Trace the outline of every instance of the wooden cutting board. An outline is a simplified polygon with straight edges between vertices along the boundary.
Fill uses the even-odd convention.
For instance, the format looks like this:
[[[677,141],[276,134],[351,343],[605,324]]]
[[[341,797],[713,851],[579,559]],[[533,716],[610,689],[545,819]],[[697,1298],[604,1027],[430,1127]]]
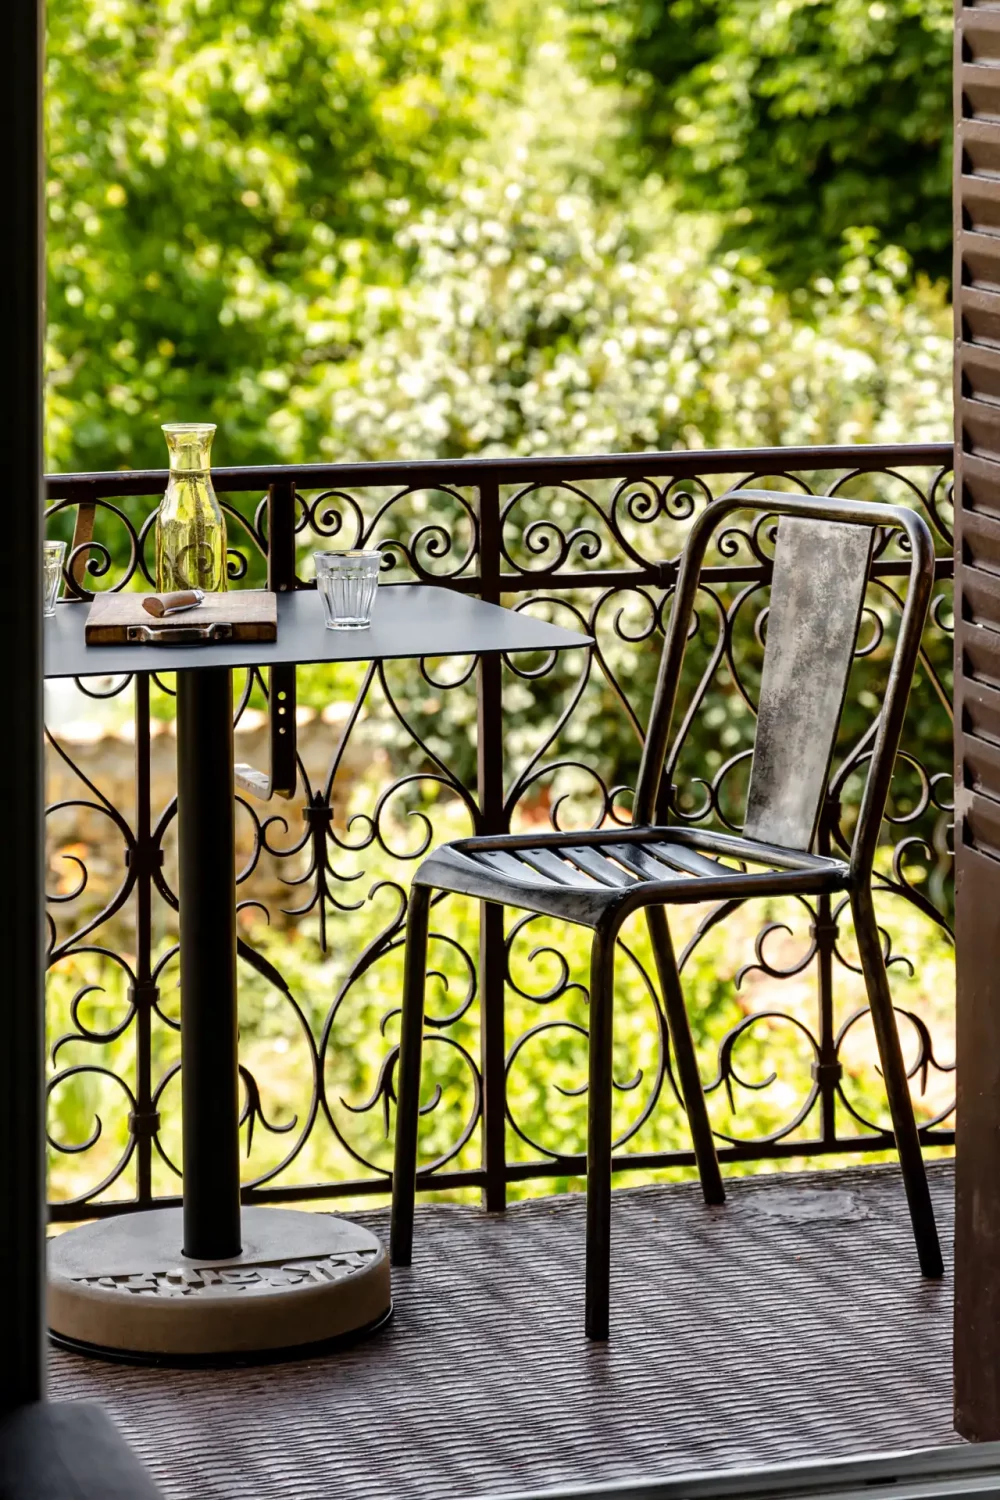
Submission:
[[[222,593],[208,593],[200,606],[157,619],[145,611],[142,600],[149,595],[138,593],[107,593],[97,595],[92,602],[85,627],[87,645],[136,644],[176,643],[180,641],[274,641],[277,637],[276,594],[268,591],[248,589]]]

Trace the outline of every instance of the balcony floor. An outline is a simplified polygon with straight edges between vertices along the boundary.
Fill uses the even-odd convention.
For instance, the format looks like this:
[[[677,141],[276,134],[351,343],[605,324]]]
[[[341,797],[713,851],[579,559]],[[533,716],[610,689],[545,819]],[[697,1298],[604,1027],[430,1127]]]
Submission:
[[[930,1169],[949,1275],[941,1284],[925,1283],[918,1274],[900,1177],[895,1167],[733,1179],[725,1208],[707,1209],[695,1185],[617,1189],[614,1198],[612,1338],[607,1347],[588,1345],[582,1334],[583,1198],[577,1194],[517,1204],[503,1216],[487,1216],[474,1208],[431,1205],[418,1210],[414,1266],[394,1273],[395,1319],[368,1343],[323,1359],[224,1371],[164,1371],[109,1365],[58,1352],[52,1356],[52,1396],[100,1400],[172,1500],[263,1500],[486,1495],[554,1485],[919,1447],[955,1441],[950,1416],[952,1167],[941,1162]],[[385,1212],[357,1216],[384,1236]]]

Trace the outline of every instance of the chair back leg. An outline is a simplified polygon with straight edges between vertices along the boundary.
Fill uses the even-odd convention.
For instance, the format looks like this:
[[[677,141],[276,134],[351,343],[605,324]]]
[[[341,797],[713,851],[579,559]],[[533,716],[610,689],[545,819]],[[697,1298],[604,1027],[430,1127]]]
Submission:
[[[687,1115],[704,1197],[707,1204],[718,1205],[724,1202],[725,1194],[687,1012],[666,913],[663,907],[648,907],[646,913],[649,932],[661,989],[682,1099]]]
[[[932,1203],[904,1063],[871,892],[868,887],[853,891],[851,898],[856,934],[888,1099],[889,1106],[921,1270],[927,1278],[940,1278],[943,1274],[943,1264]]]
[[[390,1260],[393,1265],[409,1265],[411,1261],[415,1196],[426,965],[431,890],[415,884],[410,891],[406,928],[400,1050],[397,1071],[397,1102],[390,1238]]]
[[[589,1011],[589,1071],[587,1164],[585,1331],[588,1338],[599,1340],[609,1337],[611,1180],[612,1172],[613,1030],[614,966],[617,925],[596,929],[592,945]]]

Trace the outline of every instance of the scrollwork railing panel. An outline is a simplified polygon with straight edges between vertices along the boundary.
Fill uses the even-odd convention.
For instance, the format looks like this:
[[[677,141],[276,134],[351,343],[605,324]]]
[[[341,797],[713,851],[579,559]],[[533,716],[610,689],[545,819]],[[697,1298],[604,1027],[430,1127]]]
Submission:
[[[511,829],[626,823],[678,557],[691,521],[712,496],[745,483],[917,504],[930,522],[939,553],[938,579],[877,864],[876,899],[916,1104],[927,1142],[952,1141],[950,453],[937,448],[798,450],[217,472],[230,529],[232,582],[263,583],[271,544],[268,487],[293,483],[296,586],[310,587],[313,549],[372,545],[384,551],[384,584],[417,580],[477,593],[488,578],[504,602],[594,635],[594,650],[512,657],[502,672],[503,741],[486,759],[503,769],[503,796],[488,817]],[[244,1175],[252,1195],[273,1199],[387,1191],[394,1117],[403,930],[410,873],[431,844],[485,827],[477,767],[477,721],[484,684],[473,658],[299,669],[298,796],[292,804],[237,803]],[[50,692],[50,1140],[55,1217],[70,1218],[179,1193],[179,1037],[172,683],[169,677],[59,685]],[[888,1148],[891,1140],[850,923],[842,904],[822,899],[739,903],[685,910],[674,920],[711,1115],[722,1155],[738,1161]],[[668,765],[674,818],[737,827],[746,786],[767,614],[774,526],[734,519],[709,558]],[[585,1148],[587,1025],[586,935],[510,911],[501,940],[483,958],[506,984],[507,1181],[580,1176]],[[428,1190],[481,1185],[484,1058],[478,906],[445,896],[433,906],[422,1155]],[[654,970],[641,921],[623,932],[617,986],[615,1121],[619,1160],[646,1168],[692,1161]],[[148,586],[153,500],[163,475],[114,475],[50,479],[50,528],[71,541],[64,594]],[[907,564],[896,533],[880,537],[821,837],[831,849],[849,843]],[[238,673],[233,697],[239,758],[253,758],[266,734],[267,681]],[[480,492],[500,495],[495,524],[480,516]]]

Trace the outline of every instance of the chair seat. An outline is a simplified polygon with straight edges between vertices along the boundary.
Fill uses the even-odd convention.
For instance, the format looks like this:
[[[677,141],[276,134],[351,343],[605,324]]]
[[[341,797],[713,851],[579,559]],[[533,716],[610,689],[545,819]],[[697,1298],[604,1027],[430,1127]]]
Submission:
[[[653,827],[564,834],[470,838],[439,846],[420,866],[414,879],[421,885],[542,913],[587,926],[596,926],[611,907],[698,902],[841,889],[849,884],[849,868],[844,861],[781,850],[757,841],[673,827]]]

